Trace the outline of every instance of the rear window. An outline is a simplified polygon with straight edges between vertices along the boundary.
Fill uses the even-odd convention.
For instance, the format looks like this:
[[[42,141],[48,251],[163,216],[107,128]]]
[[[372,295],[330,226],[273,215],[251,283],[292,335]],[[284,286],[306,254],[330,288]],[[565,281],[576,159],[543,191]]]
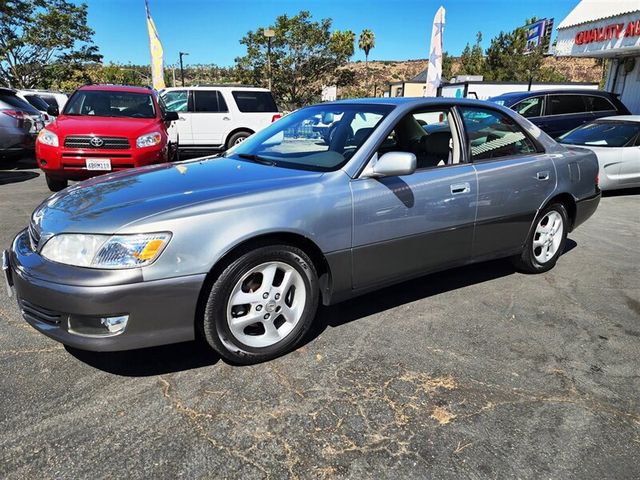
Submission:
[[[566,144],[590,146],[613,147],[621,147],[627,145],[640,134],[640,123],[600,121],[588,124],[577,128],[560,137],[560,142]]]
[[[270,92],[266,91],[233,91],[232,94],[240,111],[248,113],[251,112],[262,112],[277,113],[278,111],[274,100]]]
[[[615,111],[616,109],[613,105],[608,99],[598,96],[585,96],[584,99],[586,103],[587,107],[587,111],[593,111],[591,112],[600,111]]]
[[[226,103],[222,95],[219,91],[211,90],[196,90],[193,92],[194,96],[194,111],[201,113],[218,113],[227,112],[228,110]]]
[[[34,114],[40,112],[23,100],[16,96],[12,94],[0,93],[0,108],[4,102],[4,108],[15,108]]]

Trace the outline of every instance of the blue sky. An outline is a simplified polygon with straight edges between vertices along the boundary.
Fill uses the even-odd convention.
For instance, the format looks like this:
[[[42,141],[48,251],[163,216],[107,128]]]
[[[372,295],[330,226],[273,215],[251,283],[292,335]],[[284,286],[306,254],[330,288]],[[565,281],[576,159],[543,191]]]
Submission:
[[[433,16],[440,5],[446,7],[446,23],[443,48],[453,55],[459,55],[467,42],[474,43],[476,31],[483,31],[485,48],[491,38],[502,30],[512,30],[529,17],[555,17],[556,26],[577,4],[578,0],[448,0],[441,1],[383,0],[149,0],[150,8],[165,50],[165,64],[176,64],[179,51],[189,52],[186,63],[213,63],[223,66],[233,66],[234,58],[244,54],[244,47],[238,42],[247,31],[271,24],[278,14],[294,14],[303,9],[310,10],[315,19],[331,17],[335,29],[350,29],[358,34],[364,27],[373,30],[376,36],[376,46],[369,56],[374,60],[398,60],[426,58]],[[95,31],[94,40],[107,62],[149,64],[149,52],[145,21],[144,0],[85,0],[89,7],[89,24]],[[365,59],[362,51],[355,51],[354,60]]]

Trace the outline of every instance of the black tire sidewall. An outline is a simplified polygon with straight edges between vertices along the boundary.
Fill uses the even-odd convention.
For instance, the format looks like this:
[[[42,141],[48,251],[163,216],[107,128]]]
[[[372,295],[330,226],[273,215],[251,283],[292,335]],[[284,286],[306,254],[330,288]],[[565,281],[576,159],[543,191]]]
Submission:
[[[46,183],[50,191],[55,192],[61,191],[68,186],[68,180],[58,179],[51,177],[47,174],[45,174]]]
[[[282,245],[262,247],[242,255],[230,264],[212,285],[204,313],[202,332],[208,343],[223,357],[233,363],[244,364],[257,363],[275,358],[286,353],[299,343],[311,326],[315,317],[319,300],[319,288],[316,270],[312,262],[304,252],[294,247]],[[300,273],[305,283],[307,299],[304,311],[298,323],[286,338],[275,344],[268,347],[258,348],[245,345],[233,336],[227,323],[226,310],[229,297],[235,285],[247,271],[256,266],[270,261],[279,261],[289,264]]]
[[[532,273],[540,273],[548,271],[554,267],[558,259],[564,251],[569,227],[568,214],[565,206],[561,203],[553,203],[544,208],[537,216],[532,227],[531,232],[524,251],[521,257],[522,265],[524,269]],[[563,223],[563,228],[562,239],[557,251],[551,259],[543,264],[538,262],[533,255],[533,243],[537,226],[541,219],[551,211],[555,211],[561,215]]]
[[[227,149],[231,148],[235,145],[236,141],[240,138],[247,138],[252,134],[250,133],[245,131],[241,131],[234,134],[230,137],[229,138],[227,145]]]

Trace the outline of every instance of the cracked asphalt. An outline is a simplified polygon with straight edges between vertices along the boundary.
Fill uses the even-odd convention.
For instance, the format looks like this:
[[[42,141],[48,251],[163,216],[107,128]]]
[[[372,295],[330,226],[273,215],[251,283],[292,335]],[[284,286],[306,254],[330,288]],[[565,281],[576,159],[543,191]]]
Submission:
[[[640,194],[635,190],[604,197],[595,216],[571,235],[565,253],[551,272],[535,276],[516,274],[507,261],[496,261],[436,274],[321,310],[314,333],[302,348],[278,360],[251,367],[230,367],[197,342],[128,352],[100,354],[67,349],[33,330],[22,320],[14,301],[0,291],[0,479],[49,478],[327,478],[461,478],[636,479],[640,477]],[[0,170],[0,247],[7,248],[14,235],[27,224],[32,209],[49,194],[43,176],[24,161],[12,170]]]

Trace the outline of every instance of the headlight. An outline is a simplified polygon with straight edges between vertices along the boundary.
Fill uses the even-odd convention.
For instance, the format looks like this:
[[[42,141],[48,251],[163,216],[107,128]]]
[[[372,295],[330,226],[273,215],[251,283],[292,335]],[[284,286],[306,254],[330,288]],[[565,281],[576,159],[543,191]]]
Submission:
[[[145,266],[150,264],[157,259],[168,243],[171,237],[171,233],[165,232],[163,233],[114,235],[62,234],[54,236],[46,242],[41,252],[42,256],[54,262],[83,267],[107,269],[124,269]]]
[[[55,147],[59,147],[59,142],[58,137],[56,134],[44,128],[39,132],[37,139],[40,143],[51,146]]]
[[[136,145],[140,148],[148,147],[160,144],[162,138],[159,132],[148,133],[137,138]]]

